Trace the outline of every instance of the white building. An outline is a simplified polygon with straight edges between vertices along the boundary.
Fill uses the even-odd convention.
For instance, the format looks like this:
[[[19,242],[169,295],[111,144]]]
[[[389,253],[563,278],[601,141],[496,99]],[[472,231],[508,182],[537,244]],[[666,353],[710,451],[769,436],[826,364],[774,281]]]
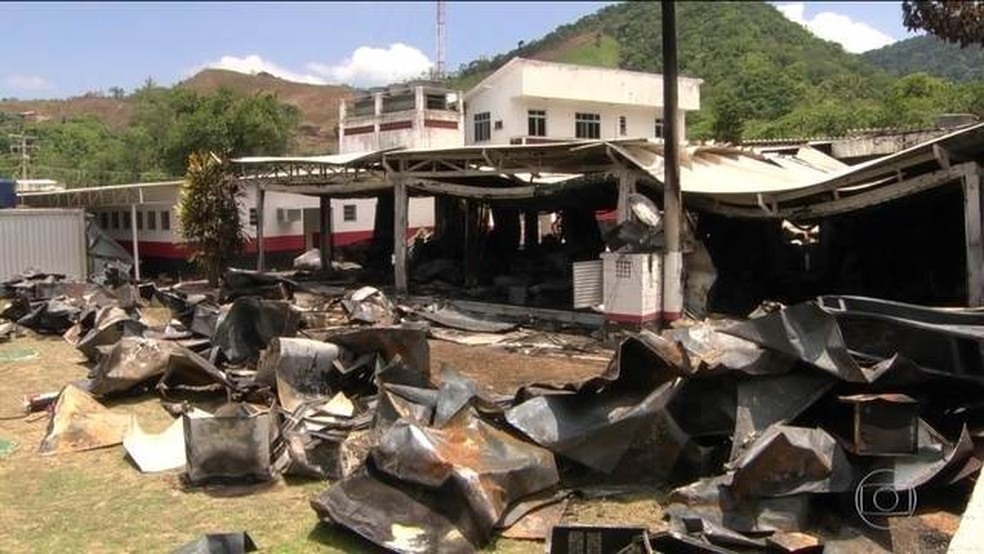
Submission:
[[[622,70],[513,58],[465,94],[466,144],[526,144],[564,140],[626,138],[661,138],[664,120],[662,75]],[[701,79],[678,77],[678,111],[676,115],[680,130],[681,140],[685,140],[685,112],[699,110]]]
[[[441,148],[461,146],[464,142],[464,126],[461,93],[437,86],[426,84],[393,85],[386,89],[369,92],[341,102],[339,106],[339,153],[366,152],[396,147],[415,148]]]

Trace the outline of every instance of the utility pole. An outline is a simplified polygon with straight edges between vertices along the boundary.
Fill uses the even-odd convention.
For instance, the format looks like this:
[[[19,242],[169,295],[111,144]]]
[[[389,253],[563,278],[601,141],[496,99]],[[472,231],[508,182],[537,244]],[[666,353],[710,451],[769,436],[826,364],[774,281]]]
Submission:
[[[679,179],[679,144],[677,68],[677,52],[675,22],[675,8],[673,0],[662,0],[661,5],[662,23],[663,99],[665,140],[664,141],[664,203],[665,253],[663,263],[663,321],[672,321],[679,318],[683,310],[683,288],[682,277],[683,263],[681,241],[683,219],[682,214],[682,197]]]
[[[37,137],[28,135],[23,133],[11,134],[8,135],[11,140],[10,149],[11,153],[20,156],[20,179],[25,180],[30,177],[30,173],[31,153],[38,148],[34,142]]]

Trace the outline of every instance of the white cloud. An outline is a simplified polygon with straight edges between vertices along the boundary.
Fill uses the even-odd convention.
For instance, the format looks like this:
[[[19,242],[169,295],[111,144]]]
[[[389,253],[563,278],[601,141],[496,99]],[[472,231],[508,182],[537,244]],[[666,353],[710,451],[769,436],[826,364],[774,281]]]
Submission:
[[[294,71],[254,54],[242,57],[232,56],[222,56],[219,60],[199,65],[186,72],[187,78],[206,68],[223,69],[249,74],[264,72],[289,81],[312,84],[346,84],[356,86],[368,86],[383,85],[420,77],[425,74],[432,68],[433,64],[425,54],[417,48],[401,43],[395,43],[386,48],[379,48],[368,46],[360,46],[350,56],[339,63],[331,64],[316,62],[307,63],[306,71]]]
[[[395,43],[386,48],[379,48],[364,46],[357,48],[351,56],[339,64],[331,65],[316,63],[308,64],[308,70],[333,82],[361,86],[383,85],[419,77],[428,72],[433,64],[426,55],[417,48],[401,43]]]
[[[224,56],[218,60],[195,67],[188,72],[188,77],[206,68],[229,70],[247,74],[253,74],[265,72],[282,79],[295,82],[311,84],[327,84],[324,79],[314,75],[295,72],[264,59],[253,53],[244,57]]]
[[[12,89],[27,91],[38,91],[50,89],[51,85],[45,78],[35,75],[12,74],[3,78],[3,84]]]
[[[847,16],[829,11],[819,12],[808,20],[805,16],[805,3],[801,2],[776,4],[777,9],[788,19],[805,27],[815,35],[823,39],[841,44],[847,52],[860,53],[885,46],[897,42],[894,38],[878,30],[863,22],[853,20]]]

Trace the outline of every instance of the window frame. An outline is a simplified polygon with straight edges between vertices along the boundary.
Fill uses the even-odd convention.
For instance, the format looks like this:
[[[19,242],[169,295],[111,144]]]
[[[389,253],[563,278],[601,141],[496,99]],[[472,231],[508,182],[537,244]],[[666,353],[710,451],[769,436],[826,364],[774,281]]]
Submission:
[[[661,139],[665,138],[665,123],[663,118],[658,118],[654,120],[654,129],[653,127],[654,134],[654,138]]]
[[[160,227],[161,231],[170,231],[171,229],[170,214],[170,210],[161,210]]]
[[[485,112],[475,113],[473,117],[473,124],[474,142],[485,142],[491,140],[492,127],[491,112],[487,111]]]
[[[342,220],[345,222],[353,222],[358,220],[358,212],[356,204],[343,204],[342,208]],[[351,215],[349,210],[351,209]]]
[[[597,113],[576,112],[574,121],[575,125],[575,138],[580,139],[596,140],[601,138],[601,115]]]
[[[547,137],[547,113],[545,109],[528,109],[527,114],[528,124],[527,135],[533,137]]]
[[[157,231],[157,210],[150,210],[147,212],[146,223],[146,227],[148,231]]]

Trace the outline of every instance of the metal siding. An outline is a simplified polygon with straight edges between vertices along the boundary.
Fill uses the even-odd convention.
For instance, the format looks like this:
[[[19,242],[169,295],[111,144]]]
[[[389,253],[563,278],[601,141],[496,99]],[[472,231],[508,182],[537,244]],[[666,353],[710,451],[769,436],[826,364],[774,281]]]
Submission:
[[[39,209],[0,210],[0,280],[6,280],[30,268],[35,268],[46,272],[59,273],[82,278],[87,277],[87,266],[85,230],[85,216],[83,210]]]
[[[595,261],[576,262],[572,264],[573,268],[573,308],[578,309],[591,307],[602,303],[602,273],[602,260],[593,260]]]

